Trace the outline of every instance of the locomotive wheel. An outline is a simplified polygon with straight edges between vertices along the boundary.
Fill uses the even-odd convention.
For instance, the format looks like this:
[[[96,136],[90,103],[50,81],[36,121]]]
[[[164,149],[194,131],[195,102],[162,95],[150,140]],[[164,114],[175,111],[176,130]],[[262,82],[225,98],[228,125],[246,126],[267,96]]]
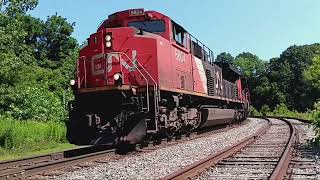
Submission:
[[[184,134],[188,137],[190,137],[191,132],[192,128],[192,126],[188,124],[189,125],[183,125],[181,129],[180,134]]]
[[[170,128],[166,128],[165,133],[167,137],[167,138],[172,139],[175,134],[175,127],[168,127]]]
[[[135,150],[136,146],[135,144],[131,144],[124,142],[119,142],[117,145],[116,149],[116,153],[122,155],[126,155],[127,153],[132,151]]]
[[[141,141],[140,148],[148,147],[149,143],[151,139],[151,135],[148,135],[148,133],[142,142]]]

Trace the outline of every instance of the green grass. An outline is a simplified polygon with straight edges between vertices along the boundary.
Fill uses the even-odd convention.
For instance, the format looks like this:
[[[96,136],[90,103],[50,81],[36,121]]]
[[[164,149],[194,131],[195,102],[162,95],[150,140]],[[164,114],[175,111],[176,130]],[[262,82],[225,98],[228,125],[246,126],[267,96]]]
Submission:
[[[66,132],[66,128],[64,123],[58,122],[51,122],[23,121],[15,120],[10,117],[0,117],[0,160],[10,159],[33,155],[43,154],[62,150],[67,149],[74,147],[74,145],[68,144],[65,136]]]
[[[298,118],[302,119],[309,120],[312,125],[315,132],[317,136],[318,137],[314,139],[314,144],[320,146],[320,101],[318,101],[314,103],[314,108],[313,110],[309,110],[306,112],[304,112],[290,111],[285,104],[283,104],[277,105],[272,111],[268,106],[264,105],[260,110],[261,111],[256,110],[254,107],[250,107],[250,112],[252,116],[272,116],[285,117]]]
[[[310,110],[310,112],[303,112],[305,113],[295,111],[291,111],[283,104],[279,104],[281,105],[278,105],[271,111],[269,107],[267,106],[263,106],[260,111],[258,111],[254,108],[252,106],[250,110],[252,116],[265,116],[263,115],[270,116],[286,117],[293,118],[298,118],[307,120],[312,121],[313,119],[313,114]]]
[[[4,148],[0,148],[0,161],[7,160],[19,159],[22,158],[34,156],[48,154],[62,151],[75,148],[77,146],[68,143],[64,143],[58,144],[60,143],[56,143],[54,144],[50,144],[35,146],[34,148],[30,149],[26,149],[23,151],[12,151]]]

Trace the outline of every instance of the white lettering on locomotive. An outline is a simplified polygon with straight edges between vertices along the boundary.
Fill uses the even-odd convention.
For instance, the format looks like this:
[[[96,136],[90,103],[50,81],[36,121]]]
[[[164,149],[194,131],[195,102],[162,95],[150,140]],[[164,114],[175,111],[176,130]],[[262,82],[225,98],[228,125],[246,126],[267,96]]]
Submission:
[[[185,53],[180,50],[176,48],[175,50],[175,54],[176,60],[181,61],[179,62],[185,63]]]
[[[96,114],[89,114],[85,116],[89,117],[88,118],[88,125],[89,127],[93,126],[93,116],[95,120],[95,125],[99,125],[101,122],[101,121],[100,117]]]
[[[132,61],[133,63],[131,67],[124,59],[122,59],[123,57],[118,54],[120,53],[113,53],[107,54],[106,62],[107,64],[107,72],[111,72],[112,70],[112,63],[115,58],[116,62],[120,60],[120,64],[126,69],[131,72],[135,71],[136,70],[137,62],[137,52],[138,51],[134,50],[132,52]],[[103,67],[104,61],[106,59],[101,59],[105,57],[104,56],[101,52],[101,54],[98,54],[92,57],[91,63],[91,67],[92,75],[99,75],[104,74],[105,71],[104,70],[105,68]]]
[[[103,61],[104,60],[100,59],[104,57],[104,54],[101,53],[101,54],[94,55],[91,60],[91,69],[92,75],[97,75],[102,74],[104,73],[104,69],[102,65]]]
[[[220,80],[221,82],[220,75],[219,71],[216,71],[216,81],[215,88],[218,89],[219,88]]]
[[[132,9],[130,10],[129,11],[129,15],[132,16],[137,16],[144,15],[144,9]]]

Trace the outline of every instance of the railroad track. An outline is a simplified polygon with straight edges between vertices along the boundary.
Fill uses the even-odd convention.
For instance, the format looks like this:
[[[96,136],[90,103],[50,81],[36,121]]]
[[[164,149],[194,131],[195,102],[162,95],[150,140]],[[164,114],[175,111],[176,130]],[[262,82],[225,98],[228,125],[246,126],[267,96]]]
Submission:
[[[295,130],[293,126],[299,123],[295,122],[291,123],[284,119],[266,119],[269,123],[256,133],[250,137],[238,143],[234,146],[220,151],[194,164],[192,164],[161,179],[206,179],[210,178],[217,179],[247,178],[252,179],[290,179],[294,178],[311,179],[315,179],[317,170],[313,167],[314,161],[301,158],[308,155],[308,151],[297,145],[293,146],[295,140]],[[115,149],[106,150],[106,146],[95,146],[76,149],[58,153],[35,157],[12,161],[0,162],[0,179],[16,179],[29,177],[60,169],[74,165],[78,165],[85,162],[94,162],[99,159],[104,159],[107,155],[114,154]],[[193,135],[188,138],[183,137],[175,143],[175,141],[162,143],[163,147],[174,145],[182,140],[182,142],[186,140],[195,140],[199,137]],[[146,151],[146,152],[161,148],[157,143],[149,142],[156,145],[142,150],[138,148],[135,153]],[[224,131],[219,129],[214,132]],[[200,137],[208,133],[203,133]],[[230,129],[233,127],[223,129]],[[294,152],[292,157],[290,155]],[[296,149],[293,151],[293,147]]]
[[[26,158],[10,161],[4,161],[0,162],[0,179],[18,179],[25,178],[60,169],[62,169],[69,166],[76,165],[87,162],[92,162],[99,159],[102,159],[111,154],[114,154],[116,151],[115,147],[109,146],[102,146],[90,146],[81,148],[73,149],[61,152],[50,154]],[[164,139],[159,140],[151,141],[147,144],[142,145],[141,143],[135,147],[138,149],[137,153],[147,151],[151,151],[161,147],[161,145],[164,147],[169,146],[186,141],[193,140],[209,134],[216,133],[237,127],[237,125],[232,126],[222,126],[216,127],[212,129],[207,129],[203,131],[191,133],[190,136],[177,136],[170,140]],[[144,147],[146,146],[150,146],[148,148]],[[142,146],[144,146],[143,150],[142,151]]]
[[[54,170],[65,167],[85,162],[105,157],[106,155],[114,153],[115,149],[111,146],[90,146],[86,147],[74,149],[56,153],[46,155],[38,156],[16,160],[10,161],[6,161],[0,162],[0,179],[17,179],[26,178],[40,173],[45,171]]]
[[[278,179],[283,179],[286,175],[292,152],[295,139],[295,130],[292,124],[288,121],[284,119],[265,119],[268,120],[268,124],[257,132],[257,133],[233,146],[223,150],[200,161],[190,165],[161,179],[210,179]]]

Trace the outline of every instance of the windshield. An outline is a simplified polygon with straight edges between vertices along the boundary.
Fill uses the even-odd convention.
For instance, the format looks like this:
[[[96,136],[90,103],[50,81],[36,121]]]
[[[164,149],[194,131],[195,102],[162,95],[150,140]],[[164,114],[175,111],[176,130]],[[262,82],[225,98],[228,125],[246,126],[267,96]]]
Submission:
[[[142,21],[130,22],[129,21],[128,26],[136,27],[135,28],[149,32],[154,33],[160,32],[164,32],[165,30],[165,25],[164,21],[160,20],[156,20],[154,21]]]

